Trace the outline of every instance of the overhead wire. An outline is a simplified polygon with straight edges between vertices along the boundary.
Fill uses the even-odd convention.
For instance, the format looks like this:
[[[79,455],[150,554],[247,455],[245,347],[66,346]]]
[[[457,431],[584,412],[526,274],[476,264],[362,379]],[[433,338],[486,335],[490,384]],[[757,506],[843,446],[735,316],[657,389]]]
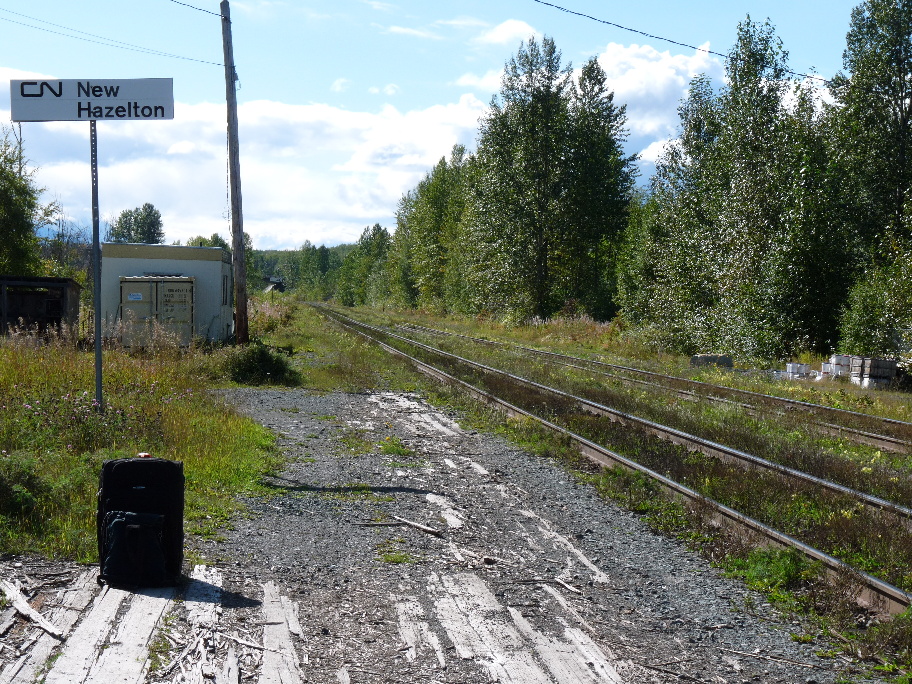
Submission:
[[[5,17],[0,16],[0,20],[57,35],[100,45],[158,56],[171,58],[217,66],[224,66],[223,64],[179,55],[112,39],[33,17],[0,7],[0,11],[20,17],[31,21],[61,29],[68,32],[57,31],[41,26],[37,26]]]
[[[198,11],[222,18],[225,17],[219,13],[214,12],[182,2],[178,0],[170,0],[175,3]]]
[[[617,28],[649,38],[712,55],[727,59],[729,55],[714,51],[707,48],[692,45],[625,26],[617,23],[602,19],[542,0],[533,0],[533,2],[554,8],[563,12]],[[784,69],[784,73],[803,78],[821,81],[827,85],[831,80],[821,76]]]

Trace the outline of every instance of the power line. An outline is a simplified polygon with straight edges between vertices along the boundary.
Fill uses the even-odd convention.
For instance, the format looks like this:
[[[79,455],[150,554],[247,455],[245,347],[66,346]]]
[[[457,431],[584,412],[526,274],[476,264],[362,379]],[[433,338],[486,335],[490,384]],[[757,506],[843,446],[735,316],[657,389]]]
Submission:
[[[183,56],[132,44],[89,33],[12,11],[1,7],[0,12],[5,12],[32,21],[62,29],[68,33],[62,32],[0,16],[0,20],[57,35],[100,45],[159,56],[195,62],[217,66],[223,66],[222,64]]]
[[[221,18],[225,18],[219,13],[214,12],[185,3],[178,0],[170,0],[173,2],[180,5],[202,12]]]
[[[541,0],[533,0],[533,1],[556,9],[567,13],[589,19],[593,21],[607,25],[640,35],[690,49],[705,52],[709,54],[725,58],[725,54],[717,52],[701,47],[691,45],[631,28],[609,21],[601,19],[585,14]]]
[[[649,38],[661,41],[681,47],[691,49],[727,59],[728,55],[697,46],[692,45],[661,36],[650,34],[646,32],[621,25],[616,23],[579,12],[542,0],[532,0],[534,2],[551,7],[569,14],[574,15],[617,28]],[[821,81],[827,85],[830,80],[820,76],[798,72],[787,69],[784,72],[794,76]]]

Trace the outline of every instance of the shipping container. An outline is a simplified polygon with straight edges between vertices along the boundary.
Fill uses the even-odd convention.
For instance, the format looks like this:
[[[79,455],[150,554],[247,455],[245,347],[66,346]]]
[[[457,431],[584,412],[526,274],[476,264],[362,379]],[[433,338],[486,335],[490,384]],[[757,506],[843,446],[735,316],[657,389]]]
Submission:
[[[180,346],[189,346],[193,340],[194,330],[194,278],[164,277],[120,277],[121,299],[120,318],[122,322],[121,339],[124,346],[129,348],[146,347],[151,344],[155,326],[159,327],[164,334],[172,336]]]

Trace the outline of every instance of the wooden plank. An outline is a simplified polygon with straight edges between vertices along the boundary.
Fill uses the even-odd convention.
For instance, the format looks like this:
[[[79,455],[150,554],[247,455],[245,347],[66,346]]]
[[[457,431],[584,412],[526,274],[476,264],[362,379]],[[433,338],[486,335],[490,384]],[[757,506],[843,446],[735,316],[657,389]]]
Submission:
[[[259,684],[302,684],[304,679],[289,627],[287,614],[277,587],[272,581],[263,585],[264,594],[262,607],[264,620],[263,644],[265,648],[259,680]]]
[[[567,641],[538,632],[515,608],[509,607],[508,611],[521,634],[534,645],[536,651],[556,682],[560,684],[624,684],[618,673],[597,645],[577,628],[567,628]]]
[[[60,628],[64,635],[68,634],[94,596],[98,587],[95,581],[95,569],[81,573],[72,586],[58,591],[56,597],[57,606],[50,614],[49,619]],[[40,671],[45,668],[48,659],[61,642],[56,638],[43,632],[30,651],[16,662],[9,664],[0,675],[0,684],[11,684],[15,682],[28,682],[35,681]]]
[[[175,587],[165,587],[143,590],[134,594],[128,610],[121,620],[113,639],[102,652],[92,667],[84,684],[140,684],[144,681],[149,659],[149,644],[159,621],[176,594]]]
[[[601,584],[612,584],[610,578],[567,538],[554,531],[550,523],[533,511],[527,510],[519,510],[520,514],[528,518],[538,521],[538,529],[542,536],[552,542],[556,550],[563,550],[575,557],[592,573],[592,579]]]
[[[68,638],[66,645],[45,679],[44,684],[82,684],[87,676],[111,630],[114,619],[123,601],[129,594],[125,591],[106,586],[96,598],[89,612]]]
[[[193,568],[191,575],[191,581],[185,593],[184,606],[188,613],[188,622],[197,627],[214,627],[218,622],[218,611],[221,601],[223,577],[221,572],[216,568],[208,567],[204,565],[198,565]]]
[[[435,609],[440,623],[461,658],[473,661],[487,672],[489,679],[504,684],[554,684],[554,680],[537,663],[528,642],[511,623],[503,607],[482,579],[471,574],[464,573],[452,576],[431,576],[428,587],[435,598]]]
[[[303,637],[303,631],[300,624],[298,616],[297,604],[283,595],[280,599],[285,613],[288,626],[291,633],[298,637]]]
[[[440,515],[451,529],[458,529],[464,526],[463,516],[454,509],[452,504],[448,498],[437,494],[429,493],[425,496],[428,502],[441,508]]]
[[[442,669],[446,667],[445,655],[437,636],[431,629],[425,618],[424,610],[415,597],[407,597],[399,598],[392,596],[396,608],[399,631],[400,636],[408,648],[404,651],[406,659],[413,663],[424,650],[433,650]]]

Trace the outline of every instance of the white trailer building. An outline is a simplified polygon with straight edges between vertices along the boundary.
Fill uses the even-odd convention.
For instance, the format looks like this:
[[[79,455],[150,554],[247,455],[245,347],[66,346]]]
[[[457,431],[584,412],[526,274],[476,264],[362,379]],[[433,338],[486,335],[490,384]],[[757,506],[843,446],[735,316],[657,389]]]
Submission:
[[[233,334],[233,281],[230,252],[221,248],[142,244],[104,243],[102,247],[101,289],[102,328],[104,337],[121,337],[125,346],[143,346],[154,322],[166,327],[179,336],[183,344],[189,344],[193,337],[223,342]]]

